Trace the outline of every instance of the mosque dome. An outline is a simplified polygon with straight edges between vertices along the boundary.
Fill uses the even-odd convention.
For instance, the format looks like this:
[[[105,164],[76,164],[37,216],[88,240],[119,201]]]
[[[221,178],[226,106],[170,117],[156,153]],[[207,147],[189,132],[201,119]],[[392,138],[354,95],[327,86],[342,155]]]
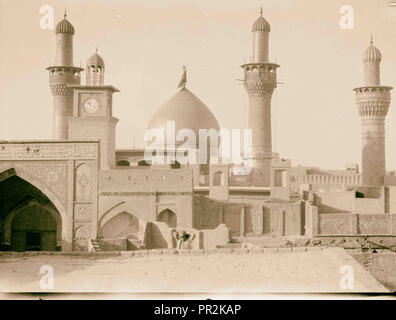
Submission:
[[[210,110],[199,98],[186,88],[183,87],[162,105],[153,116],[149,122],[148,129],[158,128],[164,131],[165,145],[166,143],[166,135],[167,121],[175,121],[175,134],[182,129],[190,129],[194,131],[197,140],[196,142],[198,147],[199,143],[199,129],[213,129],[220,130],[219,124],[216,118]],[[176,144],[182,144],[179,140]]]
[[[87,60],[87,66],[95,65],[96,66],[105,66],[103,58],[96,52]]]
[[[257,31],[265,31],[269,32],[271,31],[271,27],[269,23],[265,20],[265,18],[261,15],[254,23],[252,26],[252,32]]]
[[[64,19],[59,22],[56,26],[55,31],[56,34],[69,34],[74,35],[75,31],[73,26],[66,18],[66,13]]]
[[[371,43],[371,44],[364,53],[363,56],[363,61],[364,63],[369,62],[381,62],[382,56],[380,50],[377,48]]]

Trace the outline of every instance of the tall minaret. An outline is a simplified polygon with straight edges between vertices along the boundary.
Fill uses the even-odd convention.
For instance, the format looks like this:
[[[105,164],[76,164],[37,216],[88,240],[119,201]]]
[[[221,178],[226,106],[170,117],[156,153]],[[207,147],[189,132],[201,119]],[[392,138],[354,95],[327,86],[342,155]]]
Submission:
[[[73,115],[73,89],[68,87],[68,85],[73,85],[80,84],[80,73],[83,69],[73,66],[73,42],[74,28],[70,22],[66,19],[66,11],[63,18],[57,25],[55,30],[57,43],[55,65],[47,68],[49,72],[49,82],[53,97],[54,108],[53,119],[53,138],[57,140],[68,140],[68,117]]]
[[[261,9],[260,16],[254,23],[252,27],[253,39],[253,49],[251,62],[247,64],[242,65],[245,71],[244,82],[245,89],[247,90],[249,102],[248,115],[248,128],[252,130],[252,160],[254,180],[254,185],[260,187],[270,187],[270,171],[271,161],[273,157],[272,150],[271,123],[271,101],[273,92],[277,85],[277,78],[276,71],[279,65],[269,62],[269,33],[271,28],[269,23],[263,18]]]
[[[385,120],[389,107],[391,99],[390,91],[393,87],[383,86],[380,85],[380,63],[382,58],[381,53],[377,48],[373,46],[373,40],[364,54],[363,57],[365,86],[354,89],[356,96],[356,102],[362,125],[362,184],[368,186],[382,186],[384,183],[384,177],[386,172],[385,161]]]

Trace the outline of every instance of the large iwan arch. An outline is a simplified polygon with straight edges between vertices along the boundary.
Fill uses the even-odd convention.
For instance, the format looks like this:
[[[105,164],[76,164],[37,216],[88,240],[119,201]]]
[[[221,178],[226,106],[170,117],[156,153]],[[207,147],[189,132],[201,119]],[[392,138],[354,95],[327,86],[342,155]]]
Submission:
[[[63,218],[61,212],[50,198],[52,194],[49,196],[40,189],[34,184],[22,178],[20,174],[12,168],[0,174],[0,244],[1,250],[24,251],[28,250],[47,251],[53,251],[61,249],[65,229],[62,224],[67,222]]]

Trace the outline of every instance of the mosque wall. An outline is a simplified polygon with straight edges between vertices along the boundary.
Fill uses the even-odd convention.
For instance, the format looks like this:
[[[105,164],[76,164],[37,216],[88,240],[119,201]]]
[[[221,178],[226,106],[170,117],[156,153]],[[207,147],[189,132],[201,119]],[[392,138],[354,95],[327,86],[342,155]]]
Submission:
[[[382,214],[386,212],[391,212],[396,209],[395,203],[391,195],[396,192],[393,187],[366,187],[360,186],[353,191],[341,192],[324,192],[312,193],[313,200],[313,204],[318,207],[319,213],[327,214],[336,213],[347,213],[370,214]]]
[[[185,231],[191,240],[184,244],[180,249],[192,250],[205,249],[214,249],[218,246],[229,242],[230,238],[229,230],[223,223],[213,229],[205,230],[199,230],[192,228],[173,229],[161,222],[149,222],[147,225],[143,242],[146,249],[168,249],[177,248],[178,243],[175,237],[175,232]]]
[[[132,168],[105,170],[100,171],[99,184],[100,193],[137,193],[152,192],[175,193],[191,193],[193,189],[192,171],[188,169],[169,170],[163,169],[143,169],[138,170]]]
[[[304,213],[304,207],[302,206],[302,202],[268,202],[270,201],[262,202],[255,202],[251,201],[246,207],[245,218],[245,233],[260,235],[260,234],[277,236],[302,235],[304,231],[305,218]]]
[[[213,229],[223,222],[230,230],[232,234],[239,235],[251,234],[260,235],[302,235],[304,231],[305,217],[304,212],[305,208],[302,201],[294,202],[272,202],[260,200],[246,199],[242,201],[225,202],[214,200],[204,196],[194,196],[194,227],[198,229]]]
[[[225,202],[217,201],[204,196],[198,195],[194,195],[194,215],[193,224],[194,228],[201,229],[213,229],[217,227],[222,221],[222,217],[224,210],[224,206]]]
[[[318,219],[318,235],[396,235],[396,214],[350,214],[346,213],[344,214],[319,214]]]
[[[388,213],[396,213],[396,187],[386,187],[385,190],[385,212]]]
[[[328,192],[314,193],[314,199],[313,203],[318,207],[319,213],[341,213],[352,212],[353,208],[353,200],[355,197],[355,192],[350,191],[348,192]]]
[[[14,170],[16,176],[38,189],[51,201],[60,217],[62,225],[62,234],[57,246],[62,246],[62,251],[77,250],[86,250],[89,238],[96,237],[96,231],[98,167],[98,142],[66,142],[44,141],[42,142],[8,142],[0,143],[0,172],[10,169]],[[26,195],[34,198],[34,193]]]
[[[172,170],[156,169],[142,169],[125,168],[121,169],[105,170],[100,172],[99,185],[99,202],[98,225],[99,237],[104,237],[103,231],[107,223],[119,215],[125,213],[129,214],[141,222],[147,222],[162,221],[167,223],[171,228],[180,227],[193,227],[193,221],[192,171],[187,169]],[[126,223],[125,227],[127,230],[128,226]]]

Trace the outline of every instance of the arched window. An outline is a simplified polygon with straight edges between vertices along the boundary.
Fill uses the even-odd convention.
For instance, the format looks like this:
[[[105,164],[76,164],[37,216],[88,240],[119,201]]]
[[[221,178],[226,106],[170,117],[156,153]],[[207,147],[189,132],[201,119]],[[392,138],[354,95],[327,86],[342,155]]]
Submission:
[[[128,167],[130,166],[130,162],[127,160],[121,160],[117,161],[117,166],[123,166]]]
[[[215,172],[213,180],[213,185],[216,186],[223,186],[224,184],[224,177],[223,172],[219,171],[217,172]]]
[[[138,162],[138,166],[151,166],[151,163],[145,160],[142,160]]]

